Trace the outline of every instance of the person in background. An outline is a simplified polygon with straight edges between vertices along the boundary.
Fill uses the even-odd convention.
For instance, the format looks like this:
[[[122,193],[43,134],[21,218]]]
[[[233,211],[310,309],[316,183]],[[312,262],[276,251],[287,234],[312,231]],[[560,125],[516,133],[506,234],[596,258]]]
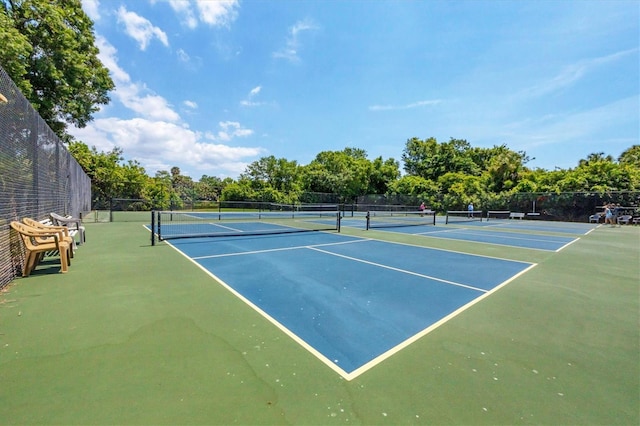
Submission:
[[[424,214],[424,210],[425,212],[426,207],[424,203],[425,202],[422,202],[419,207],[419,209],[422,217]]]
[[[606,204],[604,210],[605,224],[610,224],[611,226],[615,226],[615,221],[613,211],[613,206],[610,204]]]
[[[472,202],[470,202],[467,208],[468,212],[468,217],[470,217],[470,218],[474,216],[474,207]]]
[[[617,219],[620,214],[620,207],[621,207],[619,203],[617,203],[611,205],[612,215],[612,221],[614,225],[617,224]]]

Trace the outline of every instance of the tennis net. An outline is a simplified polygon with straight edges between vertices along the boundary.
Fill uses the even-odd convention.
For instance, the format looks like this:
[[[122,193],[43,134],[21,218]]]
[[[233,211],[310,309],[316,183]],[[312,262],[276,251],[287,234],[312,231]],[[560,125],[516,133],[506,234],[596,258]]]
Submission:
[[[268,235],[315,231],[340,231],[340,213],[335,211],[273,212],[189,212],[167,211],[153,211],[152,216],[152,245],[156,236],[159,241],[181,238],[214,237],[249,236]]]
[[[491,220],[500,219],[509,219],[511,214],[511,211],[503,210],[489,210],[486,215],[486,219],[487,221]]]
[[[452,210],[447,212],[446,217],[445,224],[448,224],[454,222],[482,221],[482,215],[483,215],[482,211],[458,211]]]
[[[269,203],[268,207],[270,211],[300,212],[337,212],[339,209],[339,204],[306,203],[294,204],[276,203]]]
[[[436,211],[426,210],[424,211],[368,211],[366,217],[366,229],[399,227],[412,226],[435,225],[436,217]]]

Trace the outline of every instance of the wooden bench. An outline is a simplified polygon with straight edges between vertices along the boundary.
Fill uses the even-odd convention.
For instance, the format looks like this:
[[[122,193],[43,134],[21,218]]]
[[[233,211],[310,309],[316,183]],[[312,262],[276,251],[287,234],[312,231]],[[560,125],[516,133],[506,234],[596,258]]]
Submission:
[[[520,212],[511,212],[509,216],[510,219],[517,219],[515,218],[522,220],[525,216],[525,214]]]

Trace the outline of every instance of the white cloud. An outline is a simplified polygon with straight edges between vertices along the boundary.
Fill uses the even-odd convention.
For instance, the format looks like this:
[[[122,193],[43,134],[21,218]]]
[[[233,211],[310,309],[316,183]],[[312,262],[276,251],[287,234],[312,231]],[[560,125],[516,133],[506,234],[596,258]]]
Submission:
[[[244,107],[255,107],[263,105],[263,103],[261,102],[252,101],[248,100],[242,100],[241,102],[240,100],[240,105]]]
[[[171,108],[166,99],[161,96],[153,94],[144,94],[141,92],[148,92],[148,88],[141,84],[120,85],[115,91],[116,96],[126,107],[143,117],[155,120],[164,120],[174,122],[179,120],[180,116]]]
[[[591,109],[575,113],[548,115],[504,126],[502,136],[509,138],[510,143],[528,148],[545,145],[562,145],[572,143],[580,144],[592,140],[599,140],[603,142],[603,147],[607,147],[602,137],[617,127],[626,127],[627,123],[632,123],[637,120],[637,114],[638,96],[633,96]],[[624,143],[628,143],[630,139],[621,139]],[[633,135],[636,142],[638,135]]]
[[[274,58],[285,59],[291,62],[298,62],[300,59],[298,54],[301,47],[300,37],[303,32],[317,30],[318,28],[312,21],[307,19],[307,20],[298,21],[293,26],[289,28],[289,35],[286,40],[285,46],[272,54]]]
[[[240,100],[240,105],[244,107],[254,107],[259,106],[265,104],[262,102],[254,101],[253,98],[257,96],[260,92],[262,88],[261,86],[257,86],[250,91],[247,97],[248,98],[241,101]]]
[[[178,49],[176,53],[179,60],[182,62],[188,63],[190,60],[190,56],[182,49]]]
[[[629,55],[637,52],[638,48],[618,52],[605,56],[583,60],[565,67],[555,76],[534,86],[527,88],[521,92],[521,95],[533,97],[541,96],[558,91],[570,86],[596,68],[603,65],[616,61]]]
[[[130,76],[118,65],[117,58],[117,49],[112,45],[102,36],[98,35],[96,38],[96,46],[98,47],[99,51],[98,57],[105,67],[109,69],[112,78],[116,84],[116,85],[130,82]]]
[[[202,58],[198,57],[199,56],[192,57],[183,49],[178,49],[176,52],[177,59],[187,70],[194,71],[198,70],[202,65]]]
[[[99,4],[99,0],[82,0],[82,8],[85,13],[95,22],[100,21]]]
[[[207,138],[216,141],[223,141],[227,142],[236,137],[246,137],[251,135],[255,132],[252,130],[244,128],[237,122],[225,121],[227,122],[220,122],[218,126],[222,129],[215,134],[208,132],[206,135]]]
[[[153,25],[150,21],[145,18],[140,16],[134,12],[127,11],[122,5],[117,11],[118,21],[124,23],[126,33],[131,37],[138,42],[141,50],[145,50],[152,39],[157,38],[163,45],[167,46],[169,45],[167,35],[159,28]]]
[[[249,96],[251,97],[255,96],[260,93],[261,89],[261,86],[257,86],[250,91]]]
[[[383,111],[400,110],[404,110],[422,107],[427,106],[440,104],[442,100],[425,100],[403,105],[375,105],[369,106],[369,111]]]
[[[234,147],[219,143],[208,143],[201,133],[174,123],[136,118],[128,120],[113,117],[94,120],[84,129],[75,129],[74,136],[90,146],[94,146],[100,151],[108,151],[117,146],[123,150],[125,158],[138,161],[151,176],[158,170],[166,170],[175,165],[186,167],[190,170],[197,170],[210,175],[222,175],[234,177],[243,171],[247,164],[246,160],[252,159],[265,151],[259,147]],[[225,135],[214,139],[228,141],[234,138],[250,135],[252,131],[244,128],[237,122],[219,122],[222,129],[219,133]]]
[[[191,29],[195,29],[200,21],[205,24],[214,27],[227,27],[237,18],[239,3],[237,0],[198,0],[194,1],[184,0],[169,0],[170,7],[181,17],[182,24]]]
[[[182,18],[182,23],[188,27],[188,28],[193,29],[197,27],[198,21],[189,2],[184,0],[170,0],[169,3],[173,10],[179,14]]]
[[[174,166],[178,166],[186,170],[201,171],[205,174],[235,177],[243,171],[248,163],[244,160],[255,158],[266,150],[259,147],[233,147],[226,144],[237,138],[247,137],[254,134],[253,130],[244,127],[237,121],[220,121],[217,133],[211,132],[203,133],[192,130],[171,107],[166,99],[152,92],[142,83],[134,83],[127,72],[118,65],[117,50],[103,37],[97,36],[96,41],[100,50],[99,57],[103,64],[109,68],[116,87],[111,97],[139,116],[130,120],[117,117],[97,118],[82,129],[73,128],[69,131],[79,140],[102,151],[109,151],[115,147],[122,148],[126,160],[137,160],[151,176],[158,170],[167,170]],[[194,109],[198,108],[197,102],[186,100],[182,102],[186,108]]]
[[[237,18],[237,12],[238,0],[219,0],[215,1],[203,0],[195,0],[200,14],[200,19],[205,23],[211,26],[227,26]]]
[[[144,84],[131,82],[130,76],[118,65],[117,56],[117,50],[103,37],[97,36],[96,43],[100,51],[99,56],[102,63],[110,70],[112,78],[116,86],[116,90],[113,93],[118,100],[127,108],[146,118],[160,120],[165,120],[173,122],[177,121],[181,118],[170,106],[166,99],[150,92]]]

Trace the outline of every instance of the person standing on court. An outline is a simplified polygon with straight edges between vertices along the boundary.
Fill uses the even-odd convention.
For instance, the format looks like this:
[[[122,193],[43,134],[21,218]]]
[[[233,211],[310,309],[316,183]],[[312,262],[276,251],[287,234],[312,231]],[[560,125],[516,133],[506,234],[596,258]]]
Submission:
[[[470,217],[470,218],[474,216],[474,206],[472,202],[470,202],[467,208],[468,212],[468,217]]]
[[[605,205],[604,213],[605,219],[605,224],[610,224],[611,226],[615,226],[614,217],[611,204],[606,204],[608,205]]]
[[[424,210],[425,212],[426,207],[424,203],[423,201],[419,207],[419,210],[421,214],[422,217],[424,214]]]

